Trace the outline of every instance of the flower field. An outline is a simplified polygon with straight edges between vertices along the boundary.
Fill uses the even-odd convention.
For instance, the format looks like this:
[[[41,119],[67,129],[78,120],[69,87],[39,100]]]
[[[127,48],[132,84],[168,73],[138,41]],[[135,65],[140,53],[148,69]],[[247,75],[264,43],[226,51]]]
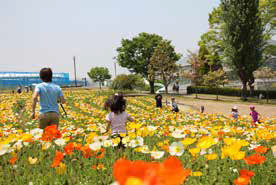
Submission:
[[[0,184],[14,184],[19,185],[34,184],[53,184],[61,185],[70,184],[108,185],[112,184],[129,185],[178,185],[182,184],[193,185],[209,184],[220,185],[234,184],[243,185],[249,184],[256,185],[270,185],[276,182],[276,175],[275,170],[276,162],[275,158],[276,118],[263,118],[262,123],[251,128],[251,118],[243,115],[237,122],[227,115],[203,114],[192,111],[188,112],[172,113],[168,106],[161,110],[155,108],[155,100],[151,97],[137,97],[127,98],[127,112],[131,114],[135,121],[127,124],[128,135],[123,135],[122,143],[127,147],[123,149],[115,149],[121,138],[111,138],[109,133],[104,135],[106,124],[105,117],[108,113],[102,108],[108,93],[103,93],[83,90],[79,91],[65,91],[67,117],[63,114],[58,130],[53,126],[47,128],[44,133],[38,127],[38,120],[31,120],[31,94],[16,95],[0,94],[0,117]]]

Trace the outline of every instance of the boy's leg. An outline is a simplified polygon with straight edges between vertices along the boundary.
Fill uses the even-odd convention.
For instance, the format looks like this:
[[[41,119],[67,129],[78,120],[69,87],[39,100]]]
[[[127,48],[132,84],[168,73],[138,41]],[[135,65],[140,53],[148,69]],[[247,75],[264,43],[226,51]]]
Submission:
[[[44,129],[49,125],[49,121],[47,113],[46,113],[39,115],[39,127],[40,129]]]
[[[59,124],[59,114],[55,112],[50,112],[49,115],[49,125],[53,125],[53,124],[57,125],[58,128]]]

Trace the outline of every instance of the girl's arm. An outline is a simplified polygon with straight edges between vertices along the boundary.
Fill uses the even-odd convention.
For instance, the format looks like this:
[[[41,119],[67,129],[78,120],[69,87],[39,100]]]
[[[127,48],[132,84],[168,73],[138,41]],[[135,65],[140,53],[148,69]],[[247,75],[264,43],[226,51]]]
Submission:
[[[129,121],[133,122],[134,120],[128,113],[128,121]]]

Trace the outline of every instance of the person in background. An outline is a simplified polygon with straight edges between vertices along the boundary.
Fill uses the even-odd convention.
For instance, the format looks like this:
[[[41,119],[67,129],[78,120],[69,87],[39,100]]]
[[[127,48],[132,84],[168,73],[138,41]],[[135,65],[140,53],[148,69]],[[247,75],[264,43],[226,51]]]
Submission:
[[[255,106],[252,106],[251,104],[250,108],[251,112],[250,111],[250,115],[252,118],[252,126],[255,126],[256,123],[260,123],[260,121],[259,120],[261,115],[255,110]]]
[[[239,117],[238,113],[238,109],[237,106],[234,106],[232,109],[232,113],[231,113],[233,118],[236,120],[238,120],[238,115]]]
[[[157,109],[158,108],[162,108],[162,96],[163,95],[159,94],[155,96],[156,104]]]
[[[204,113],[205,107],[203,106],[200,107],[200,112],[203,113]]]
[[[122,142],[122,136],[119,134],[127,134],[126,126],[126,122],[129,121],[134,121],[134,119],[126,112],[125,111],[126,105],[126,101],[123,97],[123,95],[117,95],[115,94],[110,104],[110,108],[111,112],[106,116],[106,120],[107,124],[106,131],[105,133],[109,132],[111,126],[112,130],[112,134],[111,137],[120,137],[121,140],[118,146],[120,148],[124,148],[124,146]]]
[[[17,93],[20,94],[22,93],[22,89],[20,85],[17,89]]]
[[[53,74],[51,68],[42,68],[40,71],[40,78],[43,82],[37,85],[36,85],[32,100],[33,100],[32,107],[32,119],[35,119],[35,113],[36,105],[38,101],[38,97],[40,97],[40,114],[38,118],[39,118],[39,128],[41,129],[45,129],[46,127],[54,124],[58,126],[59,124],[59,113],[58,100],[59,102],[64,104],[65,102],[64,96],[60,87],[52,82],[52,78]]]
[[[175,112],[179,112],[179,109],[177,104],[174,97],[173,99],[172,97],[171,101],[172,101],[171,105],[172,107],[172,111]]]

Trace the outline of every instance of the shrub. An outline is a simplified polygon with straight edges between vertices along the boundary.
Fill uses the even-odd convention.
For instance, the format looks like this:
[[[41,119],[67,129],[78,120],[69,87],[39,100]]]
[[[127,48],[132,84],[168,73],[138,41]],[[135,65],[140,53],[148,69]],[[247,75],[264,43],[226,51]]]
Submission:
[[[139,75],[131,74],[127,75],[125,74],[121,74],[123,75],[119,75],[113,80],[112,85],[112,89],[117,90],[133,90],[135,89],[140,90],[144,90],[146,88],[146,84],[144,83],[144,79]]]
[[[188,86],[187,89],[187,93],[189,94],[196,93],[196,91],[200,94],[216,94],[217,91],[219,95],[236,96],[241,96],[242,92],[242,90],[241,89],[229,88],[226,87],[222,88],[213,88],[202,86]],[[276,92],[275,90],[271,90],[269,91],[268,92],[268,97],[271,99],[276,99]],[[253,96],[258,96],[262,93],[265,97],[266,93],[266,91],[264,90],[255,90],[252,95]],[[248,90],[247,92],[247,96],[249,96],[250,92]]]

